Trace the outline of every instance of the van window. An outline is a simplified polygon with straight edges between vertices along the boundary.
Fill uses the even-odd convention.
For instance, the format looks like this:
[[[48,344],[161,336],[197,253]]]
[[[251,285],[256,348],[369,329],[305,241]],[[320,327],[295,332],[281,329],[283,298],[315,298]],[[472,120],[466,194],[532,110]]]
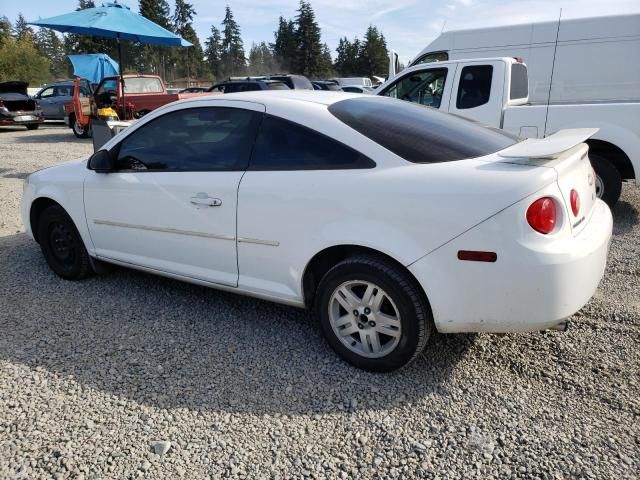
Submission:
[[[456,104],[456,109],[468,109],[477,107],[488,103],[490,97],[493,68],[491,65],[475,65],[464,67],[461,72]]]
[[[512,101],[514,99],[525,98],[528,96],[528,75],[527,68],[525,65],[518,63],[513,63],[511,69],[511,88],[509,97]]]
[[[439,108],[443,96],[447,73],[447,68],[433,68],[407,74],[382,92],[381,95],[408,101],[435,108]]]
[[[430,52],[420,57],[414,62],[411,65],[423,64],[443,61],[447,61],[449,59],[448,52]]]

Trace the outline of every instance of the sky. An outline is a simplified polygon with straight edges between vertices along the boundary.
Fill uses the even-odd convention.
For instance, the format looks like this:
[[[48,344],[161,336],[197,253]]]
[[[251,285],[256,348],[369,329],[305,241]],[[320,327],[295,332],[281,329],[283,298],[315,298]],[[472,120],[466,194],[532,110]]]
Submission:
[[[402,62],[406,63],[444,30],[451,30],[531,22],[557,19],[561,7],[563,19],[592,16],[631,13],[640,13],[640,0],[441,0],[310,0],[323,34],[322,38],[330,47],[335,58],[335,49],[341,37],[362,37],[367,27],[372,24],[381,29],[387,40],[388,47],[397,51]],[[295,17],[299,0],[228,0],[228,2],[211,0],[191,0],[197,14],[193,24],[202,44],[209,35],[212,24],[219,28],[224,15],[225,4],[228,3],[241,29],[243,39],[247,53],[252,43],[263,41],[272,42],[279,15],[289,19]],[[78,4],[77,0],[0,0],[0,15],[6,15],[13,23],[20,12],[30,21],[73,11]],[[138,0],[119,0],[137,12]],[[97,5],[108,1],[96,0]]]

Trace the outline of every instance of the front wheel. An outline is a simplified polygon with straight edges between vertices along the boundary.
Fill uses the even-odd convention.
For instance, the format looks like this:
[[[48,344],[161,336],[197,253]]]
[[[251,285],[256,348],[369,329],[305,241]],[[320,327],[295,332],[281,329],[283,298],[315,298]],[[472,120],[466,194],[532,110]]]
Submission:
[[[371,371],[388,372],[402,367],[413,361],[424,349],[433,328],[433,319],[428,301],[414,279],[403,268],[376,256],[363,255],[347,259],[334,266],[321,280],[316,297],[315,308],[324,336],[337,354],[356,367]]]
[[[614,165],[604,157],[597,154],[590,154],[588,155],[596,175],[595,181],[596,187],[596,195],[608,204],[611,209],[617,202],[621,194],[622,182],[622,178],[620,173]]]
[[[82,127],[78,122],[74,120],[72,125],[72,129],[74,134],[77,138],[89,138],[90,136],[90,126]]]

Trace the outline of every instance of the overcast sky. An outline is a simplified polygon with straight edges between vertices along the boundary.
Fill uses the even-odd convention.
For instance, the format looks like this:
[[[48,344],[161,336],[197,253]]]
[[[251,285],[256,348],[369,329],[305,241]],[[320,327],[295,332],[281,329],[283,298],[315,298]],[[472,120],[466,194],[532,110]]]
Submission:
[[[640,0],[441,0],[310,0],[315,12],[322,31],[322,39],[334,50],[340,37],[362,36],[368,25],[373,24],[379,27],[385,35],[389,47],[399,52],[401,60],[405,62],[415,55],[444,29],[449,30],[557,19],[561,7],[565,18],[627,13],[640,13]],[[253,42],[272,41],[279,15],[290,18],[295,16],[298,0],[228,0],[229,4],[241,28],[246,51]],[[7,15],[13,23],[20,11],[29,21],[69,12],[76,8],[78,0],[0,0],[0,15]],[[197,13],[194,25],[202,43],[208,37],[211,25],[219,26],[224,14],[225,1],[205,0],[191,0]],[[138,7],[138,0],[120,0],[136,11]],[[96,0],[97,6],[105,2]]]

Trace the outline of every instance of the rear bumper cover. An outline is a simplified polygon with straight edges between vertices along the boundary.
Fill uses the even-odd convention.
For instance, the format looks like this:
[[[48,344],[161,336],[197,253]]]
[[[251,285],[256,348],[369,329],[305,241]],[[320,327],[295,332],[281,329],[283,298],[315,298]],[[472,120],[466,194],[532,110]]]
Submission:
[[[419,260],[409,267],[423,287],[430,301],[437,330],[441,332],[519,332],[541,330],[556,325],[583,307],[594,294],[604,273],[613,225],[611,213],[607,205],[599,199],[585,228],[577,235],[546,242],[519,242],[505,230],[504,214],[510,220],[509,208]],[[456,258],[458,250],[469,250],[471,245],[473,249],[497,251],[498,258],[495,263],[461,261]]]
[[[42,113],[39,109],[35,111],[28,111],[20,112],[4,111],[0,112],[0,125],[24,125],[42,123],[44,122],[44,118]]]

